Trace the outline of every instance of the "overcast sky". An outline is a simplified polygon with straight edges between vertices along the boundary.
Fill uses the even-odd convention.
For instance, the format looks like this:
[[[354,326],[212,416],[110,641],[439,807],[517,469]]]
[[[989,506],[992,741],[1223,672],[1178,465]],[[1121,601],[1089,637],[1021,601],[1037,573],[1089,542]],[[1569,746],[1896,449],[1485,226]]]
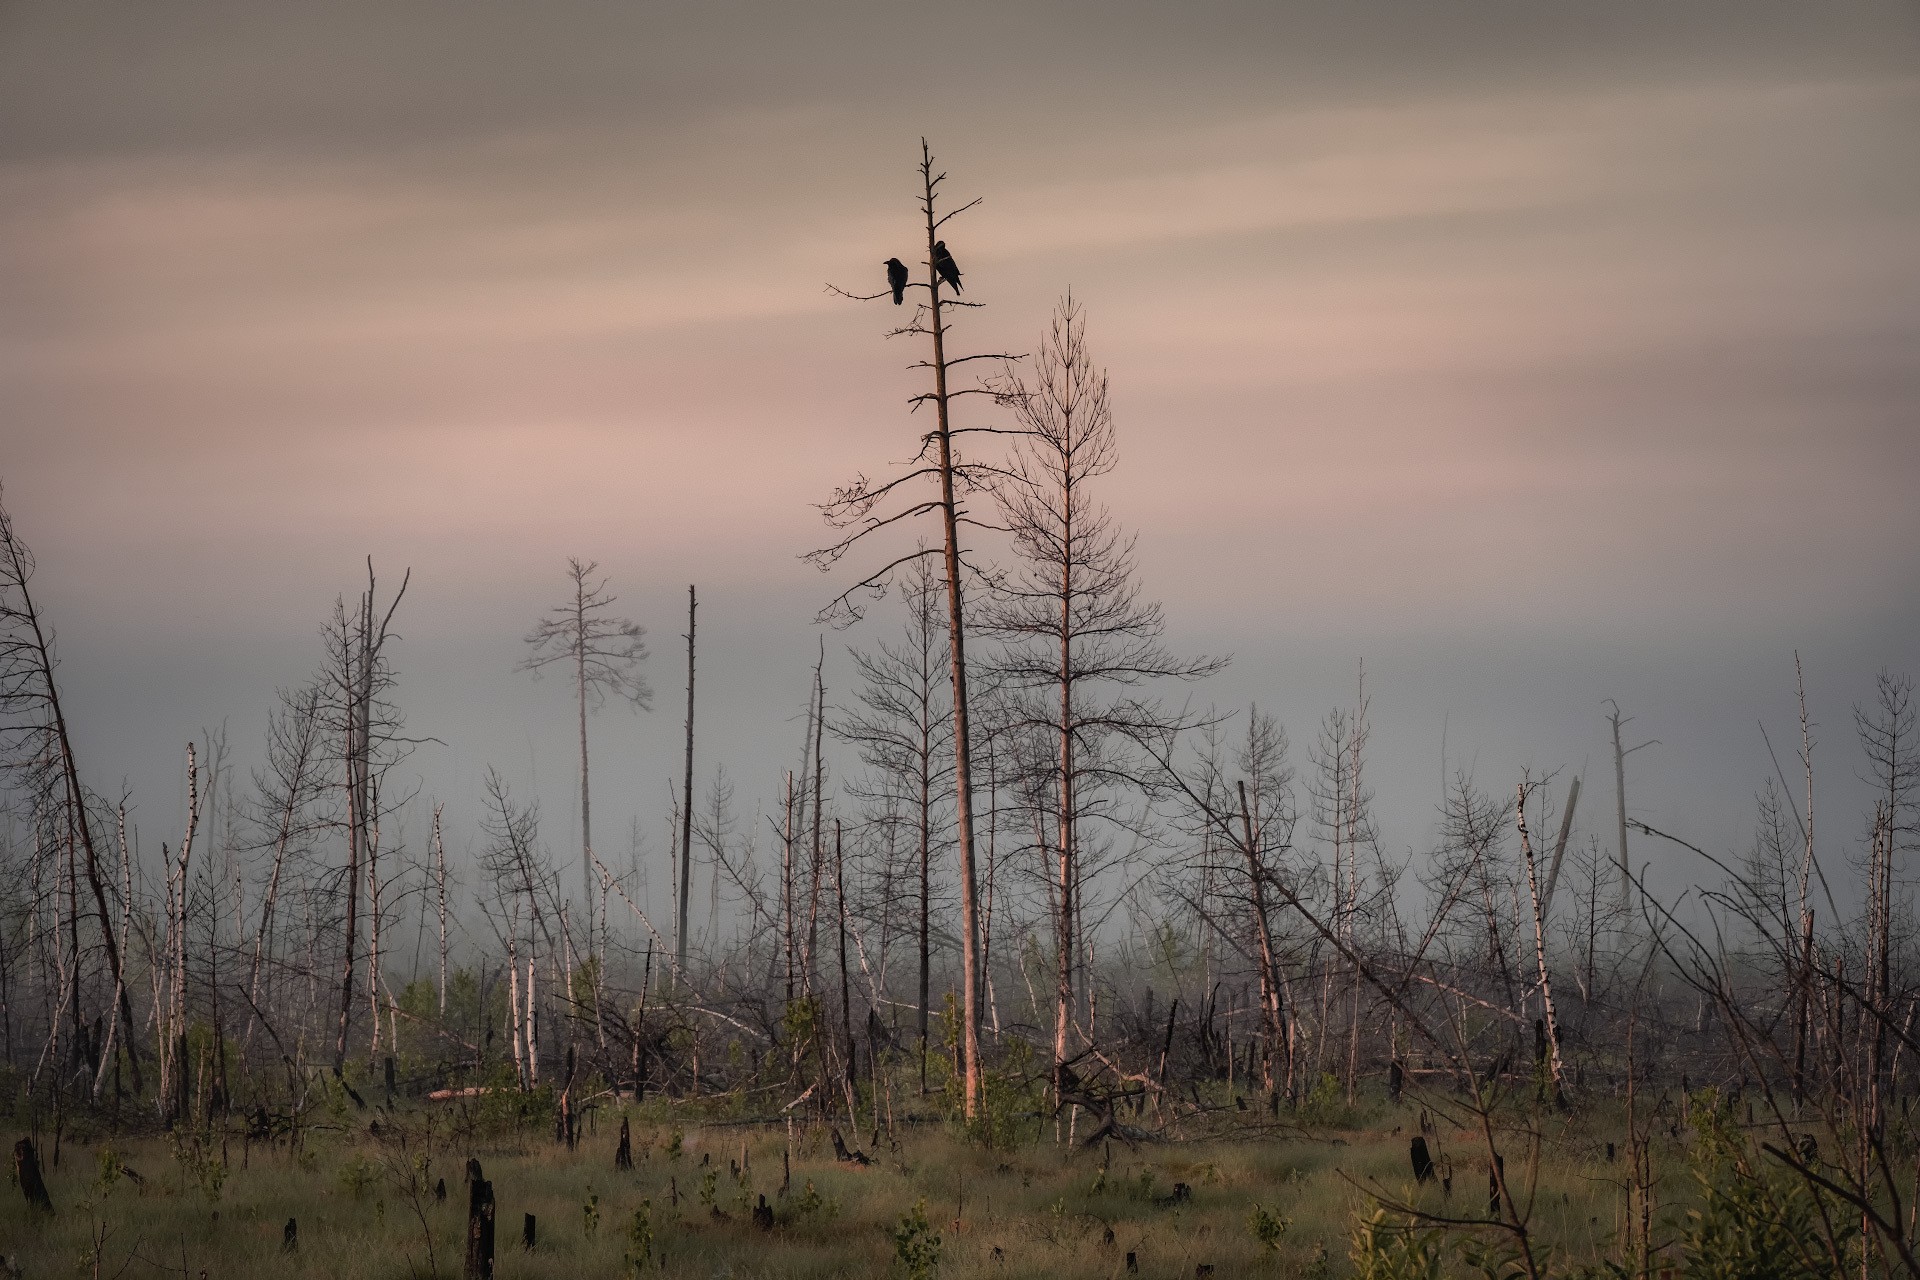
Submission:
[[[653,640],[657,710],[596,720],[596,843],[620,849],[636,816],[658,860],[676,751],[684,586],[702,588],[702,772],[725,762],[750,808],[796,752],[817,608],[844,584],[797,559],[825,537],[812,503],[911,451],[914,350],[881,337],[896,313],[829,296],[826,283],[877,290],[885,256],[912,257],[918,139],[930,138],[959,198],[983,197],[947,234],[974,300],[956,339],[969,350],[1026,350],[1070,287],[1111,376],[1123,461],[1105,496],[1139,536],[1145,589],[1165,602],[1176,648],[1235,656],[1198,698],[1276,711],[1302,746],[1367,661],[1384,840],[1393,851],[1428,846],[1443,762],[1505,792],[1522,766],[1585,776],[1596,831],[1612,799],[1603,698],[1617,698],[1656,747],[1633,757],[1634,812],[1715,850],[1743,844],[1768,761],[1757,723],[1790,729],[1794,650],[1804,655],[1836,805],[1854,798],[1849,712],[1881,667],[1920,671],[1920,6],[1861,2],[1042,4],[465,3],[0,3],[0,477],[39,562],[85,768],[103,790],[127,780],[153,840],[178,827],[181,746],[224,720],[249,765],[274,693],[315,666],[321,620],[372,557],[386,579],[413,570],[395,659],[412,728],[438,738],[410,762],[465,843],[488,763],[544,802],[548,839],[564,850],[573,817],[567,690],[513,673],[527,626],[561,596],[567,556],[595,557]]]

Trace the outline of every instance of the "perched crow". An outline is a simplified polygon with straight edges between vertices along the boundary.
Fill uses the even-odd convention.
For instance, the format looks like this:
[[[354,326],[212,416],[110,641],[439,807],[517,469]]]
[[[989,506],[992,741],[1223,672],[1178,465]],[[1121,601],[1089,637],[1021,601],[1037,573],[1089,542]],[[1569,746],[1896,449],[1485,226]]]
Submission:
[[[886,264],[888,284],[892,292],[894,305],[903,304],[904,291],[909,279],[909,269],[897,257],[886,259]]]
[[[933,257],[933,265],[941,279],[947,282],[957,293],[962,291],[961,274],[953,258],[942,241],[937,241],[934,246]]]

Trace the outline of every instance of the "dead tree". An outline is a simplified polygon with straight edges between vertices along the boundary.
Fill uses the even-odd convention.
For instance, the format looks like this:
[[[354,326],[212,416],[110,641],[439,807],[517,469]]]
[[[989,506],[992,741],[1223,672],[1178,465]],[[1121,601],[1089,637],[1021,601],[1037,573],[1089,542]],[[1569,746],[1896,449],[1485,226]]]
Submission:
[[[916,1029],[922,1088],[925,1084],[929,1032],[933,851],[951,832],[953,792],[951,696],[941,687],[947,670],[946,637],[939,610],[940,585],[926,559],[909,564],[899,584],[905,622],[895,641],[879,640],[872,649],[850,651],[858,681],[856,706],[840,713],[832,723],[836,736],[855,747],[868,773],[849,790],[879,813],[875,820],[893,825],[904,808],[914,847],[917,886],[915,931],[917,944]]]
[[[1546,918],[1535,855],[1526,821],[1526,806],[1533,784],[1527,779],[1519,784],[1515,814],[1526,873],[1538,982],[1541,995],[1542,1020],[1538,1025],[1544,1044],[1544,1056],[1550,1069],[1553,1098],[1557,1105],[1565,1105],[1565,1077],[1559,1045],[1560,1033],[1553,997],[1547,949]]]
[[[1075,1008],[1081,889],[1095,874],[1087,864],[1092,827],[1118,819],[1116,808],[1140,772],[1125,745],[1135,737],[1164,734],[1180,726],[1137,692],[1157,679],[1199,680],[1219,670],[1218,660],[1179,660],[1165,647],[1162,609],[1139,595],[1133,544],[1095,494],[1096,483],[1118,465],[1118,444],[1105,371],[1096,366],[1086,341],[1084,314],[1070,296],[1061,301],[1026,373],[1010,365],[998,390],[1018,425],[1013,452],[995,491],[1001,522],[1011,533],[1021,563],[1002,577],[982,610],[982,634],[1001,642],[990,661],[997,684],[1011,695],[1013,727],[1039,742],[1053,830],[1036,825],[1040,853],[1051,866],[1056,984],[1052,1076],[1056,1110],[1064,1101],[1069,1032]]]
[[[1276,1111],[1283,1097],[1292,1099],[1296,1085],[1295,1020],[1282,961],[1277,915],[1290,906],[1323,937],[1341,947],[1346,944],[1324,919],[1306,910],[1296,871],[1286,865],[1298,819],[1287,736],[1276,720],[1252,708],[1242,745],[1229,757],[1214,725],[1207,724],[1198,760],[1188,763],[1180,758],[1180,732],[1174,728],[1142,741],[1160,770],[1155,790],[1198,844],[1195,870],[1209,872],[1223,907],[1206,922],[1253,962],[1258,982],[1261,1035],[1261,1083]]]
[[[639,710],[650,710],[652,691],[638,667],[648,657],[643,628],[631,620],[608,614],[618,598],[607,591],[608,580],[590,581],[598,563],[569,558],[567,569],[572,598],[548,611],[524,638],[531,651],[516,669],[537,673],[557,663],[571,668],[577,701],[581,791],[581,866],[585,903],[591,906],[595,882],[592,853],[587,720],[589,712],[613,697]]]
[[[247,989],[248,1002],[255,1010],[272,1004],[271,996],[262,985],[271,982],[275,923],[289,860],[299,854],[323,821],[317,810],[328,783],[324,775],[321,709],[324,688],[316,681],[295,692],[283,692],[269,728],[266,767],[255,773],[254,827],[258,834],[253,848],[269,859],[254,931]],[[259,1014],[250,1012],[242,1043],[249,1046]]]
[[[965,1116],[974,1118],[981,1100],[980,1020],[982,1004],[980,916],[975,858],[974,805],[965,631],[967,617],[962,573],[967,566],[960,530],[977,526],[963,502],[986,483],[987,471],[963,458],[956,442],[961,435],[996,432],[992,427],[955,427],[952,421],[953,401],[966,394],[989,394],[985,387],[954,387],[951,374],[956,365],[980,360],[1005,361],[1005,353],[948,356],[949,309],[979,305],[943,295],[943,282],[958,288],[959,273],[941,237],[944,225],[978,200],[942,213],[938,197],[947,175],[937,171],[924,139],[920,166],[920,202],[927,244],[924,279],[910,285],[926,294],[913,319],[893,333],[927,338],[931,357],[912,366],[932,374],[933,389],[912,398],[912,406],[932,405],[935,419],[907,471],[879,482],[860,475],[820,507],[829,524],[842,534],[837,541],[808,555],[823,571],[840,561],[857,543],[920,516],[934,516],[940,520],[942,544],[903,553],[839,594],[822,612],[822,617],[847,620],[858,616],[861,598],[884,589],[896,570],[909,563],[938,554],[944,567],[953,702],[962,976],[960,1056]],[[891,288],[869,295],[841,294],[873,302],[891,295]],[[916,497],[918,485],[934,485],[933,496]]]
[[[692,839],[693,795],[695,680],[695,645],[697,598],[694,584],[690,584],[688,590],[687,673],[687,700],[680,842],[681,854],[679,870],[676,943],[678,964],[683,971],[687,966],[688,917]],[[583,778],[584,774],[584,748],[583,744]]]
[[[54,634],[32,595],[31,580],[35,571],[35,558],[17,533],[0,492],[0,763],[9,769],[52,773],[57,793],[84,862],[85,876],[115,992],[108,1052],[101,1055],[92,1087],[96,1098],[104,1083],[113,1035],[124,1035],[136,1095],[141,1091],[141,1069],[136,1036],[140,1025],[133,1019],[120,936],[114,930],[86,792],[82,784],[55,675],[57,663]],[[72,992],[77,1003],[80,983],[76,972]],[[72,925],[77,936],[77,911]]]
[[[337,601],[328,635],[328,722],[341,745],[339,757],[347,839],[346,897],[338,1022],[332,1068],[336,1078],[343,1072],[351,1023],[362,867],[377,855],[377,827],[380,813],[379,780],[404,750],[397,713],[389,698],[394,679],[385,647],[395,638],[390,624],[410,582],[410,571],[383,612],[376,608],[377,584],[369,558],[367,587],[350,615],[343,598]]]
[[[1619,900],[1623,903],[1627,900],[1633,876],[1628,847],[1628,825],[1624,770],[1626,755],[1656,744],[1658,740],[1650,740],[1629,748],[1623,747],[1621,730],[1632,718],[1621,716],[1618,703],[1608,700],[1611,711],[1608,717],[1612,735],[1616,779],[1617,855],[1618,888]]]

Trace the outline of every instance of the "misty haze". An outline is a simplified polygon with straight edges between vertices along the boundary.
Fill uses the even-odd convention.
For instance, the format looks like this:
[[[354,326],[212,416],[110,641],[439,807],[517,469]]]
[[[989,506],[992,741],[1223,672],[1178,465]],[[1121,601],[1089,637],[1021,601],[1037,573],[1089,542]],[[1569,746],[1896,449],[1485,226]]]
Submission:
[[[693,1277],[1920,1277],[1920,717],[1920,9],[1902,0],[1529,5],[1500,0],[1150,4],[129,4],[0,6],[0,1098],[13,1160],[0,1208],[0,1276]]]

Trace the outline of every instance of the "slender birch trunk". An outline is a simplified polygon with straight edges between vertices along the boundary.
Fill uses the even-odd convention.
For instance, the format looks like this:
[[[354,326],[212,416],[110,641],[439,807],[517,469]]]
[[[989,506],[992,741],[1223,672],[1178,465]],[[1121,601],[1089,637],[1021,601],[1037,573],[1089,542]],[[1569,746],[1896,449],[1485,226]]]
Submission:
[[[1524,781],[1520,786],[1516,818],[1527,874],[1538,977],[1541,993],[1549,1062],[1556,1104],[1563,1103],[1565,1094],[1563,1064],[1559,1048],[1559,1035],[1546,951],[1545,929],[1535,855],[1526,821],[1525,809],[1529,788]]]

